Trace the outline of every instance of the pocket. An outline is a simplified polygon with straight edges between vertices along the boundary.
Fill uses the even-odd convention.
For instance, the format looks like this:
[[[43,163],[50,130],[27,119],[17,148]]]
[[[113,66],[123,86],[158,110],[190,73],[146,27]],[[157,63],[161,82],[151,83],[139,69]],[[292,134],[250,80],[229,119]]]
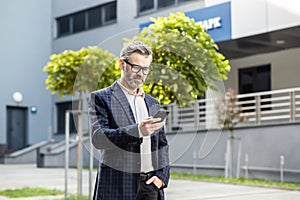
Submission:
[[[159,189],[153,182],[150,184],[149,185],[155,189],[157,192]]]

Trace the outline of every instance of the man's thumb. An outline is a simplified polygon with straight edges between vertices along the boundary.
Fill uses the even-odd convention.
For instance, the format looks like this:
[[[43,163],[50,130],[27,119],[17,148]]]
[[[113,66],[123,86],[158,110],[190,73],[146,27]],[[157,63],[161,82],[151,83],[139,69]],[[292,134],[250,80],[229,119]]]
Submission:
[[[154,177],[152,177],[148,180],[147,180],[146,184],[149,184],[153,182],[154,181]]]

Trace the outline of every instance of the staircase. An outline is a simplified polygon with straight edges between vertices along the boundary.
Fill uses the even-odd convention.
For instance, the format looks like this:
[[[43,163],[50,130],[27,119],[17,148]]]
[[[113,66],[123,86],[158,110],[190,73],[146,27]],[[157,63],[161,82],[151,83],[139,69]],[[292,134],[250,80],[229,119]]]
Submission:
[[[3,162],[1,163],[8,164],[21,164],[32,163],[36,163],[37,159],[37,154],[38,156],[39,149],[48,144],[52,142],[46,141],[42,141],[38,143],[37,143],[22,149],[9,154],[5,154],[2,159]]]

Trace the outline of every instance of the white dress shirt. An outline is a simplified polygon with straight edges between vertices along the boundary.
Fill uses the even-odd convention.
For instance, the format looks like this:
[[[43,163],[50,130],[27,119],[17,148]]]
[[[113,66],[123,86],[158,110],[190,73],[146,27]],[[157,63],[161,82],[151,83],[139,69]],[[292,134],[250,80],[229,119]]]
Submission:
[[[137,94],[134,94],[124,86],[122,84],[119,80],[118,83],[126,96],[128,100],[134,115],[136,123],[138,124],[143,120],[149,117],[148,111],[144,98],[145,95],[143,90],[141,88],[139,89]],[[140,130],[139,129],[139,133],[140,137],[143,137],[143,142],[140,147],[141,157],[141,172],[146,172],[153,171],[154,169],[152,164],[151,151],[151,140],[150,136],[143,136]]]

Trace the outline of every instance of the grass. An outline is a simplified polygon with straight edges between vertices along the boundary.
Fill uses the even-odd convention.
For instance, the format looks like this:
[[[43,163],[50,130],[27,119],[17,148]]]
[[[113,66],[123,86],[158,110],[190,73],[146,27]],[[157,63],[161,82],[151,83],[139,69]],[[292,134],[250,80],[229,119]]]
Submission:
[[[41,196],[55,195],[59,195],[64,194],[64,192],[59,190],[51,189],[40,188],[38,187],[33,188],[27,187],[22,187],[24,188],[16,189],[11,189],[1,190],[0,192],[0,196],[4,196],[12,198],[24,197]]]
[[[171,179],[180,179],[191,180],[202,181],[213,182],[233,184],[244,185],[256,186],[263,187],[268,187],[281,189],[292,190],[300,190],[300,183],[295,183],[272,181],[258,179],[254,179],[236,178],[226,179],[222,176],[208,176],[191,174],[171,172]],[[5,196],[11,198],[25,197],[40,196],[61,195],[65,193],[60,190],[52,189],[48,189],[36,187],[34,188],[24,187],[19,189],[8,189],[0,191],[0,196]],[[71,194],[68,196],[68,200],[76,200],[78,195]],[[88,196],[83,195],[81,200],[89,200]]]
[[[64,191],[52,189],[48,189],[36,187],[32,188],[28,187],[22,187],[24,188],[16,189],[11,189],[1,190],[0,192],[0,196],[5,196],[11,198],[28,197],[43,196],[47,196],[60,195],[64,194]],[[68,195],[68,200],[77,200],[77,195],[71,194]],[[82,200],[89,200],[88,196],[84,195],[83,195],[81,199]],[[63,200],[64,200],[64,198],[60,199]]]
[[[176,179],[182,179],[191,180],[204,181],[211,182],[226,183],[231,184],[246,185],[253,186],[268,187],[281,189],[292,190],[300,190],[300,183],[281,182],[275,181],[271,181],[259,179],[252,179],[238,178],[234,178],[226,179],[225,177],[221,176],[215,176],[217,177],[201,175],[189,174],[172,172],[171,174],[171,178]]]

